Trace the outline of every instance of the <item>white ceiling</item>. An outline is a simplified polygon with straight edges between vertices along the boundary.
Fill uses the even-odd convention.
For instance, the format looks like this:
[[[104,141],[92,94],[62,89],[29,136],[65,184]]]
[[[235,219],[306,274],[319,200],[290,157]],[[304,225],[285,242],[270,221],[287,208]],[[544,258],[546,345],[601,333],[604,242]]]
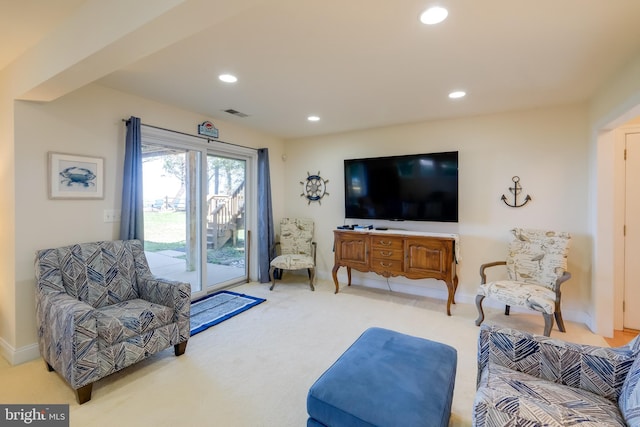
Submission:
[[[587,101],[605,81],[615,77],[615,72],[640,52],[640,0],[441,0],[437,2],[449,9],[449,19],[437,26],[424,26],[417,18],[432,0],[267,0],[255,2],[231,18],[216,21],[209,28],[132,63],[97,80],[99,84],[191,110],[214,120],[223,120],[285,138],[292,138],[428,120],[458,117]],[[0,67],[41,38],[84,1],[78,0],[0,0]],[[224,72],[234,73],[240,81],[230,86],[217,80],[217,75]],[[466,99],[448,100],[447,93],[459,89],[467,91]],[[224,109],[234,109],[249,115],[245,119],[227,114]],[[305,118],[312,113],[321,117],[320,122],[310,123]]]

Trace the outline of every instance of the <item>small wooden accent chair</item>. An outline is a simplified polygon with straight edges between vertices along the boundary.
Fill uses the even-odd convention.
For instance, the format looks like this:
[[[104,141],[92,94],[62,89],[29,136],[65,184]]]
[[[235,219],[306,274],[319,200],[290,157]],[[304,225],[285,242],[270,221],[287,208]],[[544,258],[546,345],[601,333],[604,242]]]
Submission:
[[[484,314],[482,304],[485,297],[497,299],[505,304],[505,315],[509,315],[510,306],[522,306],[542,313],[545,321],[544,335],[549,337],[555,319],[561,332],[566,331],[561,312],[561,297],[560,286],[572,276],[566,271],[570,237],[569,233],[561,232],[516,228],[512,230],[514,238],[509,245],[507,260],[482,264],[480,268],[481,283],[476,298],[478,317],[475,323],[479,327],[484,319]],[[509,280],[498,280],[487,283],[485,270],[500,265],[506,265]]]
[[[279,249],[279,255],[274,258],[270,264],[270,276],[272,280],[272,285],[269,290],[274,290],[276,278],[276,271],[307,269],[309,277],[310,290],[314,291],[314,283],[316,259],[316,244],[313,240],[314,228],[314,223],[311,219],[303,218],[283,218],[280,223],[280,233],[279,242],[276,244]]]

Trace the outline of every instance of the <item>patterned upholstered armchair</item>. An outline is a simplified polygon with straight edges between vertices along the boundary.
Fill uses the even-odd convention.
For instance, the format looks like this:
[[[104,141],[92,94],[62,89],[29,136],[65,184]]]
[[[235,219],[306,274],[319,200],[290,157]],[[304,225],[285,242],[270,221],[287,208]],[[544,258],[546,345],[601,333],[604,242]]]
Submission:
[[[549,337],[553,324],[553,320],[555,316],[559,331],[566,331],[561,312],[561,284],[570,278],[571,274],[566,271],[570,237],[569,233],[516,228],[512,230],[514,238],[509,245],[508,255],[506,261],[498,261],[481,265],[480,269],[481,283],[476,298],[476,303],[478,314],[476,325],[480,325],[484,319],[484,314],[482,304],[485,297],[496,299],[505,304],[505,315],[509,315],[511,306],[522,306],[542,313],[545,321],[544,335]],[[506,265],[508,280],[487,281],[485,270],[500,265]]]
[[[276,278],[276,270],[293,270],[308,269],[310,287],[313,292],[314,288],[315,267],[316,263],[316,244],[313,240],[314,228],[314,224],[311,219],[301,218],[283,218],[280,223],[280,237],[277,246],[279,246],[279,255],[274,258],[270,263],[270,276],[272,280],[272,285],[269,290],[273,290]]]
[[[473,425],[478,427],[489,426],[583,426],[640,426],[640,338],[636,338],[626,346],[611,348],[575,344],[547,337],[495,326],[482,325],[478,341],[478,368],[477,391],[473,407]]]
[[[152,276],[140,240],[119,241],[86,243],[37,252],[35,264],[37,284],[36,295],[36,310],[38,329],[39,348],[49,370],[58,372],[75,391],[79,404],[90,401],[93,382],[135,363],[170,346],[174,346],[175,354],[180,355],[185,352],[190,329],[190,284],[168,281]]]

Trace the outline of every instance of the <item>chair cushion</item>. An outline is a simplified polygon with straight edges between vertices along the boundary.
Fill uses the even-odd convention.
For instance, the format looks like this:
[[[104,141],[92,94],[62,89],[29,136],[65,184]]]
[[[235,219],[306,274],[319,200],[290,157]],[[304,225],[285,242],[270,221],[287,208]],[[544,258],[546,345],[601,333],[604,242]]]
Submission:
[[[567,258],[569,249],[570,233],[516,228],[512,230],[514,238],[509,245],[509,253],[506,266],[510,280],[538,284],[554,289],[557,279],[562,276],[567,267]]]
[[[616,404],[603,397],[579,388],[574,388],[539,378],[490,362],[484,369],[479,383],[473,407],[475,426],[493,425],[534,426],[563,426],[579,424],[583,426],[625,426],[624,420]]]
[[[68,294],[96,308],[103,307],[140,297],[137,286],[136,269],[133,252],[133,246],[140,243],[136,241],[103,241],[101,242],[83,243],[56,249],[58,256],[59,266],[63,284]]]
[[[501,280],[490,282],[485,284],[481,284],[478,290],[478,294],[494,298],[510,306],[523,306],[541,312],[549,314],[553,314],[555,310],[555,301],[556,295],[554,291],[544,286],[517,281]]]
[[[306,218],[282,218],[280,225],[280,252],[282,255],[289,254],[297,254],[311,256],[313,253],[312,244],[314,229],[314,224],[313,220]]]
[[[624,418],[629,426],[636,426],[640,425],[640,357],[637,357],[632,365],[623,385],[619,399],[619,405]]]
[[[284,255],[280,255],[273,259],[270,264],[273,267],[287,270],[306,269],[315,267],[314,262],[312,257],[310,256],[299,254],[288,254]]]
[[[100,347],[106,347],[130,338],[172,323],[174,314],[174,310],[168,307],[156,304],[140,299],[135,299],[101,308],[97,310],[97,330]]]

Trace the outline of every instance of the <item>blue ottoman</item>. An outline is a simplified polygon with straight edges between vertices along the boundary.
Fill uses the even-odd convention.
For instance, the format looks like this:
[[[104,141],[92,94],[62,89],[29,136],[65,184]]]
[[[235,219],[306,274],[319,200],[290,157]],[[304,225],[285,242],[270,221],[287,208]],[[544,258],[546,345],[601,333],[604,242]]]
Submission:
[[[370,328],[365,331],[311,387],[307,395],[308,426],[348,427],[363,426],[396,427],[422,426],[427,427],[448,426],[454,387],[457,361],[457,353],[455,349],[447,345],[381,328]]]

